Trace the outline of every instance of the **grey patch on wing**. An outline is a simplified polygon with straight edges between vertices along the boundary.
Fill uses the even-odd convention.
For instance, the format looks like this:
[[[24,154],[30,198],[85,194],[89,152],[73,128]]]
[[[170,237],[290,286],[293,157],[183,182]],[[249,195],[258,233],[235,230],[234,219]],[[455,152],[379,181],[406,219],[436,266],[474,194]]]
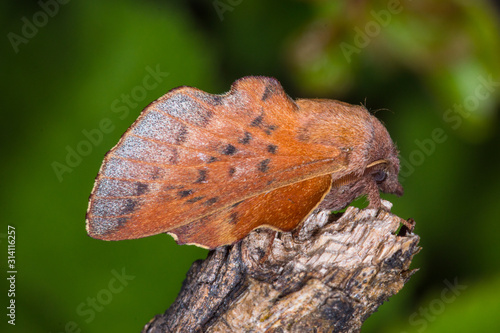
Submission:
[[[106,199],[96,198],[93,202],[90,212],[92,216],[101,217],[115,217],[124,215],[128,215],[134,212],[138,207],[140,203],[137,199],[124,198],[116,199]]]
[[[132,133],[141,137],[150,138],[172,144],[180,144],[186,141],[188,134],[188,129],[184,124],[157,111],[151,110],[134,126]]]
[[[192,97],[181,93],[178,93],[167,99],[156,104],[154,107],[184,121],[201,127],[207,126],[213,114],[211,110],[204,107]]]
[[[113,232],[117,230],[126,223],[130,219],[126,217],[112,218],[92,217],[89,221],[88,228],[89,234],[94,235],[105,235]]]
[[[154,180],[159,179],[164,177],[164,170],[159,167],[138,162],[130,160],[126,160],[121,158],[114,158],[112,157],[107,160],[101,172],[103,176],[113,178],[135,180]]]
[[[151,163],[154,163],[170,165],[178,163],[178,151],[175,147],[164,145],[138,137],[133,136],[129,136],[124,138],[120,145],[114,150],[114,154],[117,156],[129,159]]]
[[[208,105],[218,106],[223,104],[223,99],[224,97],[220,95],[213,95],[202,91],[196,90],[191,93],[195,96],[195,97],[205,103],[210,104]]]
[[[93,194],[100,197],[118,197],[139,196],[145,194],[149,188],[149,184],[141,183],[141,182],[121,180],[105,178],[101,178],[98,180],[98,184]]]

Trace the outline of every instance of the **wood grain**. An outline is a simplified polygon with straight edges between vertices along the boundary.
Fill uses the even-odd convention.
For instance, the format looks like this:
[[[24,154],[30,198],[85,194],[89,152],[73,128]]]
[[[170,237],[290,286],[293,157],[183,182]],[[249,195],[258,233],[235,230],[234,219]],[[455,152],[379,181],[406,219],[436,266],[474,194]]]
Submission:
[[[385,301],[400,290],[416,270],[409,269],[412,258],[421,249],[418,245],[419,237],[403,227],[399,235],[395,234],[402,219],[384,210],[349,208],[342,216],[330,215],[329,211],[316,211],[305,222],[300,229],[290,232],[279,232],[266,229],[256,229],[240,242],[211,251],[206,259],[193,264],[176,300],[165,313],[154,317],[144,328],[142,332],[358,332],[366,319]],[[383,201],[386,206],[391,204]]]

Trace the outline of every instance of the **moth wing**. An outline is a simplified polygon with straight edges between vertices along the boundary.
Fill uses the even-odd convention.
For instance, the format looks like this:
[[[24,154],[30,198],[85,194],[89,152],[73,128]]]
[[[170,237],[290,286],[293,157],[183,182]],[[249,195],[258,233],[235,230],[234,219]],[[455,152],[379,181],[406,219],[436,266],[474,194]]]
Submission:
[[[174,230],[226,209],[234,204],[295,183],[342,170],[347,165],[346,156],[334,146],[316,146],[296,140],[296,130],[299,126],[299,109],[293,100],[286,95],[278,81],[263,77],[246,77],[235,82],[226,95],[211,95],[195,88],[185,87],[174,89],[145,108],[134,124],[127,130],[118,143],[105,157],[90,197],[87,215],[87,231],[92,237],[107,240],[133,239]],[[255,205],[262,205],[260,200],[252,199]],[[253,211],[259,208],[251,207]]]
[[[304,220],[330,190],[332,181],[330,174],[310,179],[255,196],[220,210],[191,223],[169,231],[179,244],[191,244],[212,249],[219,246],[233,243],[241,239],[254,229],[261,226],[284,231],[291,231]]]

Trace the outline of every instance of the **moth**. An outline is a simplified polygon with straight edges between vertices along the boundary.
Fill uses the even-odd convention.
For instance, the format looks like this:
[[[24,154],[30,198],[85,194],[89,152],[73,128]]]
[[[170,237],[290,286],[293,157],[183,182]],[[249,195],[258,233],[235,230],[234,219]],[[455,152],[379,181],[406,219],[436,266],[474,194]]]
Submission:
[[[366,195],[369,201],[368,208],[381,208],[380,191],[400,195],[404,192],[398,180],[399,167],[398,152],[385,127],[363,107],[326,99],[292,99],[284,91],[280,83],[274,78],[253,76],[241,78],[233,83],[230,91],[222,95],[213,95],[191,87],[180,87],[172,90],[146,107],[135,122],[123,135],[116,146],[106,154],[90,197],[86,220],[86,230],[91,237],[104,240],[134,239],[167,232],[180,244],[191,244],[210,249],[239,241],[255,228],[266,227],[283,231],[293,230],[316,208],[340,210],[360,196]]]

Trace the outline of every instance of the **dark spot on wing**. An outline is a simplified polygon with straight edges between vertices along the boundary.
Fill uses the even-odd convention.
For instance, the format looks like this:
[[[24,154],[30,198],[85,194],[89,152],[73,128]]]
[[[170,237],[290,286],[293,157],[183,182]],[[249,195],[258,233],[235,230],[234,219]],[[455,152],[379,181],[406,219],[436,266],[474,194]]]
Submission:
[[[217,161],[219,159],[215,158],[217,157],[211,156],[209,160],[208,159],[207,163],[212,163]]]
[[[260,115],[254,119],[250,124],[250,126],[254,127],[258,127],[262,124],[263,120],[263,115]]]
[[[195,197],[190,199],[185,202],[189,203],[194,203],[199,201],[203,199],[205,197],[203,196],[197,196],[199,197]]]
[[[236,153],[237,149],[233,145],[229,144],[225,146],[222,151],[222,154],[227,155],[234,155]]]
[[[215,197],[211,198],[204,202],[205,205],[208,206],[212,205],[218,201],[218,197]]]
[[[261,161],[258,166],[258,170],[262,172],[267,172],[269,169],[269,164],[271,160],[270,159],[266,159],[262,161]]]
[[[229,176],[232,177],[236,171],[237,170],[233,167],[231,167],[228,172]]]
[[[247,144],[251,141],[252,137],[252,136],[249,132],[245,132],[245,134],[243,138],[239,139],[239,142],[243,144]]]
[[[276,93],[276,86],[272,84],[268,84],[270,85],[267,85],[263,94],[261,100],[264,101],[270,97],[272,95]]]
[[[136,195],[139,196],[144,194],[148,191],[149,185],[144,183],[137,182],[136,185]]]
[[[184,143],[186,141],[188,132],[187,129],[187,127],[183,124],[182,123],[180,129],[176,134],[175,139],[175,143],[178,144]]]
[[[271,135],[273,131],[277,129],[279,127],[275,125],[269,125],[265,123],[263,117],[265,112],[263,107],[260,113],[262,114],[255,118],[254,118],[250,124],[250,126],[254,127],[258,127],[263,129],[263,130],[267,135]]]
[[[232,212],[234,213],[231,213],[229,217],[229,221],[227,221],[231,224],[236,224],[238,221],[238,213],[236,212]]]
[[[129,217],[121,217],[117,219],[117,222],[120,227],[127,223],[127,221],[131,218]]]
[[[277,126],[275,125],[271,125],[267,126],[264,130],[264,131],[267,135],[271,135],[273,131],[277,129]]]
[[[131,199],[127,199],[125,203],[125,207],[123,209],[121,213],[124,215],[130,214],[131,213],[135,210],[138,203],[136,200]]]
[[[169,162],[172,164],[178,164],[179,155],[178,150],[176,147],[172,147],[171,150],[171,154],[169,158]]]
[[[207,170],[199,169],[198,172],[198,177],[195,183],[201,183],[205,181],[206,181],[207,177]]]
[[[223,103],[223,97],[219,95],[212,95],[213,105],[217,105],[215,106],[222,105]]]
[[[193,190],[182,190],[184,191],[179,191],[178,194],[180,197],[181,198],[183,198],[188,196],[192,194],[193,192]]]
[[[272,145],[268,145],[267,150],[270,153],[275,154],[278,148],[276,145],[270,144]]]

